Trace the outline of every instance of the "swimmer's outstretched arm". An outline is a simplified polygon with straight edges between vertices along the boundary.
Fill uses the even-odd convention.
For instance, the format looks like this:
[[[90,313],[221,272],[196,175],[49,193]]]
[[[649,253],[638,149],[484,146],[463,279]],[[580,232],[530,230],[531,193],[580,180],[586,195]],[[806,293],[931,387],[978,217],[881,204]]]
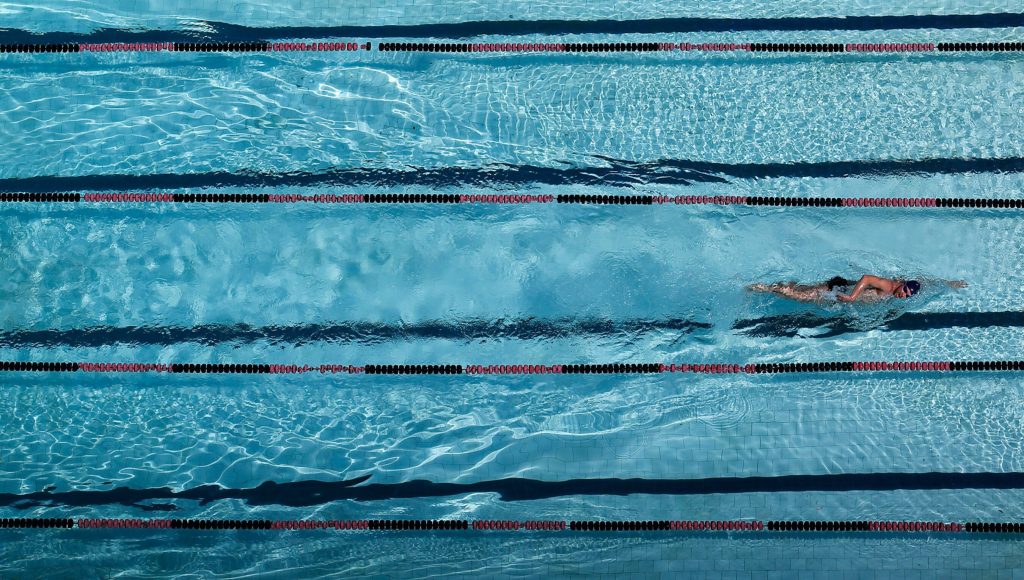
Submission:
[[[968,283],[963,280],[948,280],[943,282],[951,288],[957,289],[964,288],[968,287]]]
[[[892,292],[892,287],[895,283],[894,281],[870,275],[863,275],[860,279],[852,291],[849,295],[837,294],[836,298],[840,301],[845,302],[853,302],[857,300],[864,291],[869,288],[873,288],[885,293]]]

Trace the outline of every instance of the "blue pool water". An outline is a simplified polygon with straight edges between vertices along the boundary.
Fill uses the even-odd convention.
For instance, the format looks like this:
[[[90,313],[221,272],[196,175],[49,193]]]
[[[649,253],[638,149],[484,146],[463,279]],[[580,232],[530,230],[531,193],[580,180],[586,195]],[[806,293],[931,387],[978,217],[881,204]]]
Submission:
[[[1024,335],[1024,229],[1021,210],[765,208],[738,206],[71,204],[0,204],[0,360],[314,364],[509,364],[883,360],[1020,360]],[[0,517],[283,519],[651,520],[656,519],[1022,521],[1024,490],[962,485],[952,475],[941,489],[906,489],[899,474],[1024,473],[1021,373],[911,373],[838,375],[298,376],[0,373]],[[1024,55],[1006,54],[460,54],[386,53],[357,53],[0,55],[0,192],[492,193],[1024,198]],[[466,534],[212,533],[0,529],[0,576],[105,577],[678,575],[763,577],[988,576],[1024,569],[1018,538],[951,535]],[[372,3],[344,9],[311,2],[195,6],[194,2],[0,4],[7,34],[102,35],[149,29],[216,35],[237,24],[287,35],[287,27],[430,25],[460,22],[619,19],[626,32],[559,35],[563,41],[698,42],[927,42],[1020,40],[1021,28],[806,29],[640,34],[628,29],[644,19],[942,15],[967,13],[938,1],[900,12],[887,3],[790,2],[760,8],[743,3]],[[866,272],[926,280],[923,295],[905,303],[855,307],[786,304],[743,292],[749,282],[822,279]],[[670,480],[821,475],[824,489],[699,493],[624,493],[608,479]],[[298,481],[341,482],[370,476],[337,500],[287,490]],[[842,475],[881,475],[871,490],[830,491]],[[204,485],[230,492],[229,498],[200,501],[179,496]],[[421,482],[468,485],[456,493],[437,493]],[[246,492],[269,481],[284,491],[264,497]],[[989,2],[973,13],[1009,12],[1020,7]],[[507,478],[522,478],[517,494],[496,492]],[[971,284],[956,292],[937,282],[954,278]],[[573,482],[552,494],[543,482]]]

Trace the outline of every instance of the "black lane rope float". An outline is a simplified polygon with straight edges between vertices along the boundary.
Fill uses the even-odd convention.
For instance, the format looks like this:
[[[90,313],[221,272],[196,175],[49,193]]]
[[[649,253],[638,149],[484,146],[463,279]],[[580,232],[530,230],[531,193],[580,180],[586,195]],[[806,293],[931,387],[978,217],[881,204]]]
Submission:
[[[669,363],[551,364],[490,364],[486,365],[438,364],[376,364],[354,365],[332,364],[303,365],[287,364],[183,363],[61,362],[21,361],[0,361],[0,372],[49,372],[207,374],[350,374],[373,375],[509,375],[542,374],[648,374],[682,373],[701,374],[771,374],[865,372],[1011,372],[1024,370],[1024,361],[996,361],[844,361],[792,363],[755,363],[739,364]]]
[[[462,532],[723,532],[770,533],[784,532],[813,533],[933,533],[983,534],[1024,534],[1024,522],[961,522],[910,520],[891,521],[879,520],[764,520],[754,519],[715,520],[525,520],[398,519],[338,520],[304,519],[208,519],[120,518],[0,518],[0,529],[14,529],[147,530],[214,531],[238,530],[247,531],[315,531],[389,532],[400,531]]]
[[[251,204],[440,204],[543,204],[554,203],[564,205],[694,205],[837,208],[867,208],[1024,209],[1024,199],[998,198],[974,198],[894,197],[890,198],[838,197],[728,196],[572,194],[547,195],[543,194],[333,194],[261,194],[205,193],[171,194],[165,193],[0,193],[0,203],[75,203],[98,204],[148,203]]]
[[[689,51],[714,52],[800,53],[865,53],[974,52],[1024,52],[1024,42],[976,42],[904,43],[898,42],[876,43],[815,43],[681,42],[553,42],[451,43],[425,42],[377,42],[377,51],[384,52],[474,53],[621,53]],[[91,52],[102,53],[181,52],[238,53],[299,52],[359,52],[373,50],[373,41],[346,41],[334,42],[275,42],[261,41],[239,42],[119,42],[85,43],[0,43],[0,54],[39,54]]]

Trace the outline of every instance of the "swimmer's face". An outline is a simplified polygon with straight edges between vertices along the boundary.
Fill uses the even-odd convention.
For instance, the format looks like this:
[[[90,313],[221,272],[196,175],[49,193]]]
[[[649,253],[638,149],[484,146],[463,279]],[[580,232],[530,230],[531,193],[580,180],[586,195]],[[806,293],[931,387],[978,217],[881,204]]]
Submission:
[[[909,293],[907,289],[905,284],[901,283],[894,291],[893,294],[895,297],[903,299],[908,297]]]

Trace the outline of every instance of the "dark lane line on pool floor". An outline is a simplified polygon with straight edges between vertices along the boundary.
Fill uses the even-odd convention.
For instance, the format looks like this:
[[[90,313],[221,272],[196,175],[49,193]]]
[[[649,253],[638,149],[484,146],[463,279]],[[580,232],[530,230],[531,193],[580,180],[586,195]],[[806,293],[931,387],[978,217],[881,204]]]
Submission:
[[[343,37],[393,38],[465,38],[490,35],[506,36],[540,34],[638,34],[704,32],[801,31],[939,30],[1008,28],[1024,26],[1024,13],[984,13],[977,14],[810,17],[762,18],[696,18],[688,17],[624,20],[575,20],[561,19],[539,20],[501,20],[401,25],[300,26],[254,27],[214,21],[190,20],[188,30],[146,30],[111,28],[100,28],[86,33],[64,32],[37,32],[13,29],[0,30],[0,43],[131,42],[188,42],[205,41],[228,42],[249,42],[273,39],[313,39]]]
[[[165,487],[135,489],[126,487],[103,490],[43,491],[27,493],[0,493],[0,505],[26,509],[44,506],[94,506],[116,504],[131,506],[150,511],[173,511],[180,508],[170,504],[146,505],[141,502],[160,500],[194,500],[204,505],[221,500],[241,500],[252,506],[276,505],[294,507],[316,506],[342,500],[375,501],[456,496],[478,493],[497,493],[502,501],[525,501],[584,495],[687,495],[800,492],[918,491],[978,489],[1024,489],[1024,473],[1016,472],[945,473],[941,472],[919,473],[864,473],[702,478],[698,479],[593,478],[552,481],[523,478],[509,478],[469,483],[443,483],[421,480],[392,483],[373,483],[362,485],[372,476],[368,475],[341,481],[266,482],[254,488],[228,488],[210,484],[178,491]]]
[[[651,185],[689,185],[701,183],[731,183],[730,179],[889,177],[989,173],[1024,173],[1024,157],[982,158],[941,158],[914,160],[877,160],[777,163],[743,163],[735,164],[672,159],[635,162],[599,156],[592,156],[605,162],[603,166],[574,166],[566,161],[564,168],[530,165],[496,164],[474,167],[405,168],[401,169],[363,167],[326,169],[321,171],[265,172],[244,170],[235,172],[218,171],[180,174],[102,174],[71,176],[12,177],[0,179],[0,192],[47,193],[56,192],[169,190],[187,188],[241,187],[250,188],[330,186],[361,186],[385,188],[416,186],[435,188],[467,187],[504,189],[537,186],[609,186],[627,188]]]
[[[0,349],[101,347],[116,344],[169,346],[188,342],[210,346],[228,343],[252,343],[262,341],[275,345],[303,346],[312,343],[369,344],[421,340],[483,341],[508,339],[519,340],[544,340],[582,338],[630,338],[654,332],[674,332],[681,335],[702,334],[714,327],[710,323],[679,318],[614,320],[610,319],[565,317],[561,318],[517,318],[495,320],[469,319],[451,321],[433,320],[405,323],[357,321],[258,326],[243,324],[211,324],[191,326],[99,326],[69,329],[20,329],[0,331]],[[736,320],[731,328],[751,337],[788,337],[828,338],[871,330],[894,331],[924,331],[954,328],[1024,328],[1024,311],[997,311],[992,312],[908,312],[869,328],[858,326],[859,319],[844,315],[829,316],[808,312]],[[801,334],[807,329],[824,329],[812,335]]]
[[[101,326],[78,329],[13,330],[0,332],[0,348],[67,347],[96,347],[114,344],[141,344],[166,346],[183,343],[195,343],[209,346],[226,343],[248,343],[260,341],[297,346],[318,342],[367,344],[428,339],[470,341],[512,339],[523,340],[547,340],[567,338],[611,338],[665,331],[687,334],[712,328],[712,324],[684,319],[636,319],[620,320],[566,317],[546,319],[532,318],[487,320],[473,319],[451,321],[433,320],[410,323],[376,322],[361,321],[311,324],[252,326],[245,324],[212,324],[192,326]]]
[[[908,312],[873,326],[864,327],[859,319],[844,315],[828,316],[807,312],[737,320],[731,327],[750,337],[779,337],[791,338],[799,336],[810,338],[828,338],[871,330],[894,331],[923,331],[956,328],[1024,328],[1024,311],[995,311],[991,312]],[[823,329],[813,334],[804,334],[802,330]]]

